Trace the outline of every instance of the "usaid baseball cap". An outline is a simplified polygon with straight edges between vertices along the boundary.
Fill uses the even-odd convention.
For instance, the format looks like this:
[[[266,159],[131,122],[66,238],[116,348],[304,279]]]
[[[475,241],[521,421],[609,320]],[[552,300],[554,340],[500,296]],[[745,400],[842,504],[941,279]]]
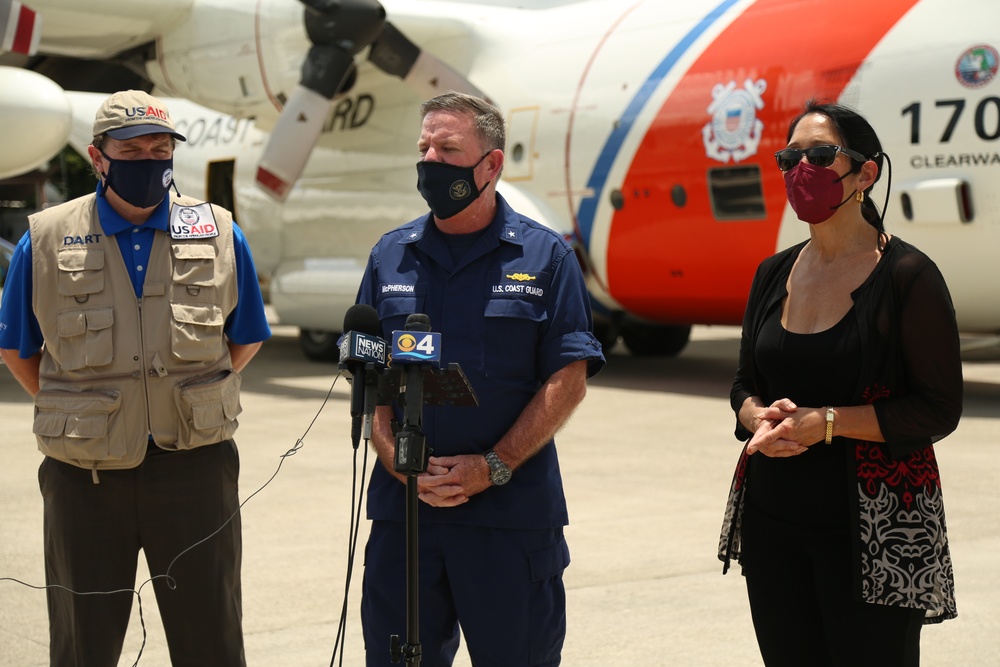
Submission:
[[[105,133],[117,140],[123,140],[154,133],[167,133],[182,141],[186,141],[185,137],[177,132],[166,107],[161,101],[143,91],[135,90],[127,90],[112,94],[101,106],[97,113],[93,127],[93,136],[97,137]]]

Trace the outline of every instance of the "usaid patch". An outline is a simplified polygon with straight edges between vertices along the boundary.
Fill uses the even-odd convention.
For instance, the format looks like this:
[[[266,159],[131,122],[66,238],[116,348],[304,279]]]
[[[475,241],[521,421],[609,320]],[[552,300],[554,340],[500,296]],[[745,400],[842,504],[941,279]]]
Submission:
[[[219,236],[219,232],[210,203],[206,202],[195,206],[180,206],[175,204],[171,207],[169,227],[171,238],[177,240],[211,238]]]

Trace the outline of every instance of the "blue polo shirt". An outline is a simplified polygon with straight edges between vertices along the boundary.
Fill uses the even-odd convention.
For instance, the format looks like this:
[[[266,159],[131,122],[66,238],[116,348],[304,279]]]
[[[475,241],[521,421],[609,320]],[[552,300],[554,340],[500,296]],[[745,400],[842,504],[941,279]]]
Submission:
[[[32,310],[32,260],[30,232],[26,232],[20,240],[12,258],[0,305],[0,349],[18,349],[20,358],[29,358],[38,353],[44,341],[36,318]],[[106,237],[114,237],[120,249],[137,297],[141,296],[144,279],[154,237],[157,232],[168,233],[170,197],[164,199],[149,218],[142,225],[136,225],[122,218],[105,199],[102,187],[98,183],[96,203],[101,227]],[[224,328],[226,336],[235,344],[249,344],[266,340],[270,334],[256,273],[249,247],[239,227],[233,223],[238,298],[236,307],[227,319]]]
[[[407,316],[414,313],[428,314],[432,331],[441,332],[442,365],[459,362],[479,400],[478,407],[424,407],[422,427],[435,456],[481,453],[493,447],[507,432],[545,381],[554,373],[574,361],[588,360],[588,375],[594,375],[605,363],[600,344],[593,335],[589,300],[580,266],[569,244],[557,233],[517,213],[497,194],[497,213],[491,225],[456,259],[445,235],[438,231],[429,214],[383,236],[371,252],[357,301],[374,306],[380,315],[383,337],[391,339],[391,331],[404,329]],[[516,471],[507,486],[489,488],[456,508],[435,508],[420,502],[420,520],[511,528],[555,528],[569,523],[555,444],[551,442]],[[405,487],[378,464],[371,480],[367,513],[371,519],[404,521]]]

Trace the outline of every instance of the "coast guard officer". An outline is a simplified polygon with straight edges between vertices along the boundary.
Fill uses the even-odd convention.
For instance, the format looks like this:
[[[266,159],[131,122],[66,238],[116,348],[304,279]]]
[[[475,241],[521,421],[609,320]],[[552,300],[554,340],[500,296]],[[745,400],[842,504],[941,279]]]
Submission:
[[[553,436],[584,397],[587,379],[605,364],[600,345],[594,337],[587,293],[575,253],[561,236],[512,210],[495,189],[504,161],[505,129],[500,111],[481,99],[450,93],[423,103],[417,185],[431,212],[383,236],[371,253],[357,300],[377,308],[386,339],[414,313],[428,314],[432,330],[442,332],[442,363],[459,362],[479,399],[479,407],[426,407],[422,426],[433,455],[419,480],[421,664],[427,667],[451,665],[459,643],[459,623],[475,665],[559,665],[565,630],[565,597],[562,575],[570,556],[562,531],[568,517]],[[392,408],[378,408],[372,440],[383,466],[376,466],[369,490],[368,515],[373,520],[366,555],[362,610],[368,665],[389,665],[389,636],[405,637],[405,477],[393,472]]]

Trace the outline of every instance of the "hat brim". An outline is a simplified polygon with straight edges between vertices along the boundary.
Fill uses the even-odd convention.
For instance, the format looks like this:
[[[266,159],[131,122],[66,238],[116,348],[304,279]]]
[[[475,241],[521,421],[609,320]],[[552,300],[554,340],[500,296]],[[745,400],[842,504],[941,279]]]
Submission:
[[[183,142],[187,139],[177,132],[158,124],[139,124],[113,130],[109,130],[106,134],[116,140],[125,140],[140,136],[152,134],[168,134]]]

